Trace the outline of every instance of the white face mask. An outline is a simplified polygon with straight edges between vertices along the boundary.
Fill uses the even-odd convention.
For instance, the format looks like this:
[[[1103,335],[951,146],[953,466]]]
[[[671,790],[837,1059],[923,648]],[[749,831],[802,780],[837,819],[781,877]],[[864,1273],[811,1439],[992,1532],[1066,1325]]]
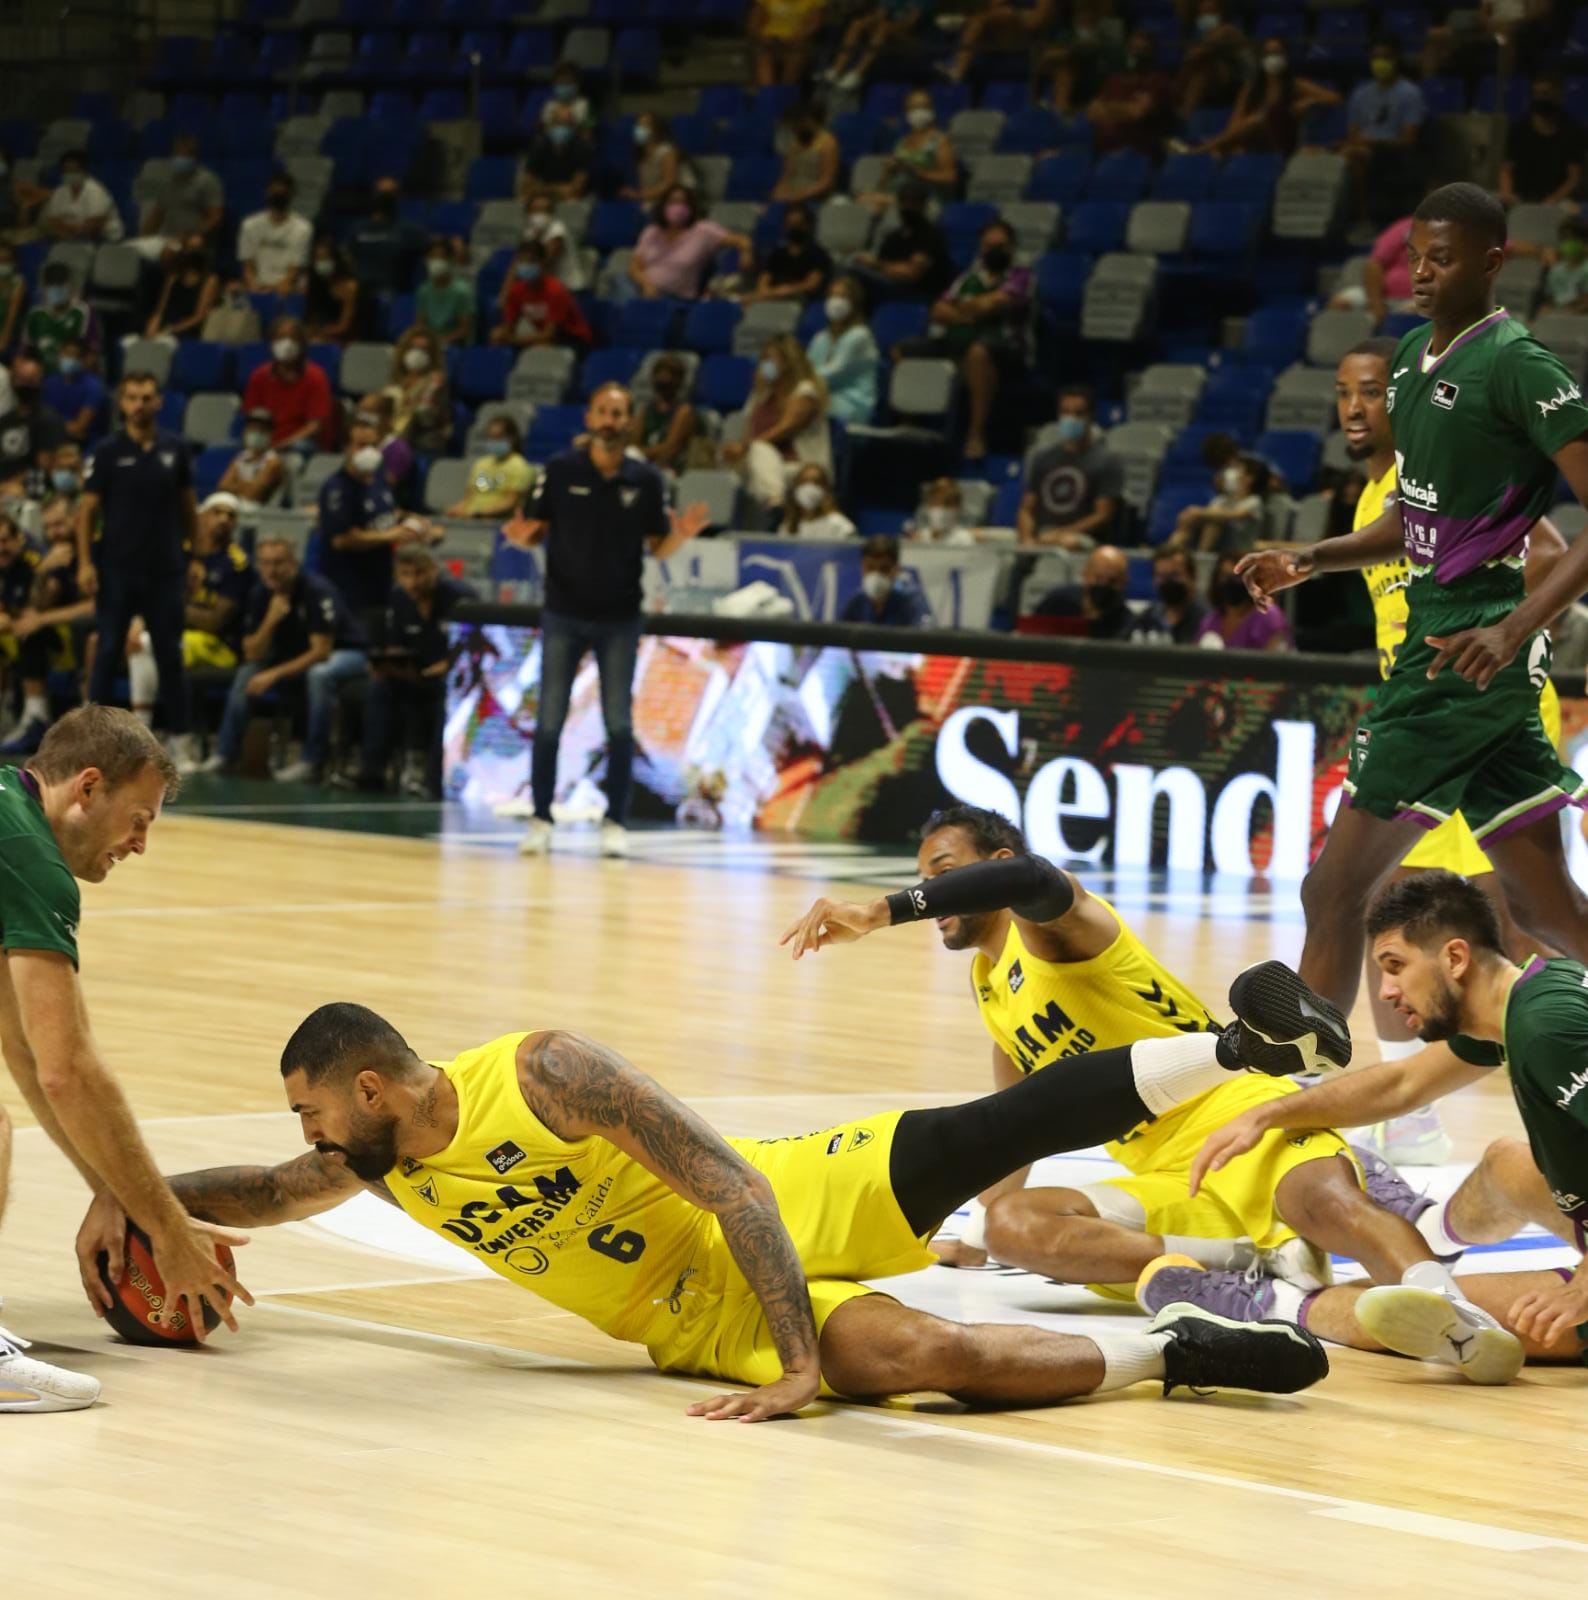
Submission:
[[[936,532],[947,532],[954,524],[954,512],[952,508],[944,506],[928,507],[925,513],[925,521],[927,526]]]
[[[893,578],[889,574],[875,571],[864,574],[862,578],[862,588],[869,600],[879,604],[886,600],[893,587]]]
[[[906,120],[911,128],[918,131],[932,126],[935,120],[935,113],[931,108],[923,107],[916,107],[908,110],[906,114]]]
[[[1279,54],[1269,54],[1264,56],[1262,62],[1263,70],[1268,74],[1277,76],[1283,73],[1289,64],[1286,56]]]
[[[826,300],[824,309],[829,322],[847,321],[853,311],[853,305],[847,297],[840,295],[833,295]]]
[[[1234,494],[1239,492],[1243,486],[1243,475],[1239,468],[1231,466],[1224,469],[1220,476],[1220,485],[1225,494]]]
[[[824,503],[825,492],[821,485],[809,481],[797,486],[794,491],[794,498],[798,506],[808,511],[815,511]]]
[[[408,372],[419,373],[427,371],[431,365],[431,360],[428,353],[424,348],[415,346],[405,352],[403,359],[403,365]]]
[[[355,472],[361,476],[369,477],[379,470],[383,463],[382,452],[376,447],[366,445],[353,453],[350,464]]]
[[[271,347],[273,357],[279,362],[286,363],[293,361],[299,353],[299,345],[295,339],[284,337],[274,340]]]

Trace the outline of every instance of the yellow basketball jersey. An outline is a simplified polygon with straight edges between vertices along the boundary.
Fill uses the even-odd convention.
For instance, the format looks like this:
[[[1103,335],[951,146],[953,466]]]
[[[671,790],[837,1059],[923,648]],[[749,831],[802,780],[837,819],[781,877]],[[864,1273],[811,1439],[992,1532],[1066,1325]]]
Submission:
[[[1364,568],[1361,573],[1370,593],[1375,618],[1376,642],[1381,676],[1387,677],[1405,636],[1408,614],[1406,587],[1409,580],[1409,564],[1403,557]],[[1397,468],[1392,464],[1383,476],[1366,484],[1358,501],[1353,522],[1353,532],[1358,531],[1378,518],[1395,497]]]
[[[406,1160],[386,1175],[387,1186],[407,1215],[484,1262],[502,1277],[586,1319],[616,1338],[648,1343],[665,1332],[682,1268],[704,1251],[714,1218],[690,1204],[613,1144],[597,1136],[566,1142],[550,1132],[530,1111],[519,1088],[515,1056],[524,1032],[499,1038],[438,1065],[458,1095],[460,1125],[447,1148],[422,1162]]]

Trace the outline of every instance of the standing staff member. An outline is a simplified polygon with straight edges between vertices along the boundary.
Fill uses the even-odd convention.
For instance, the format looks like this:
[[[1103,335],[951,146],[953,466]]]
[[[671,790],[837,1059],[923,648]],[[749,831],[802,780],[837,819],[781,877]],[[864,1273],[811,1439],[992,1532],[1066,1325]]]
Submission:
[[[544,854],[550,846],[558,748],[577,669],[586,651],[594,651],[600,676],[603,720],[607,738],[607,812],[600,839],[603,855],[627,854],[625,826],[633,755],[632,690],[639,637],[644,555],[665,559],[705,528],[708,508],[698,503],[677,514],[668,510],[663,477],[655,467],[625,451],[632,423],[632,401],[628,389],[613,382],[595,390],[586,413],[588,441],[550,461],[525,512],[506,523],[503,535],[521,546],[545,542],[545,601],[541,619],[542,658],[531,771],[534,814],[519,847],[526,856]]]
[[[89,686],[89,700],[103,704],[110,698],[123,641],[135,616],[142,616],[165,695],[167,724],[179,772],[197,768],[198,750],[189,730],[189,705],[182,650],[189,548],[197,538],[197,514],[189,457],[182,439],[157,428],[161,388],[152,374],[136,371],[124,375],[118,393],[124,427],[101,443],[88,458],[78,512],[77,541],[80,590],[97,601],[96,620],[99,642]],[[98,544],[93,543],[96,518],[100,523]]]
[[[224,1291],[252,1300],[199,1236],[153,1162],[119,1085],[101,1056],[92,1036],[77,975],[80,896],[76,881],[101,882],[128,855],[141,855],[163,803],[176,789],[176,769],[153,735],[129,711],[92,705],[73,710],[52,727],[28,765],[0,773],[0,1053],[39,1124],[75,1167],[95,1196],[76,1243],[82,1280],[96,1311],[111,1300],[96,1271],[97,1253],[106,1252],[111,1278],[120,1277],[128,1215],[149,1235],[171,1308],[185,1299],[194,1334],[205,1337],[201,1299],[207,1297],[231,1329],[237,1327]],[[24,1356],[26,1344],[0,1329],[0,1412],[78,1409],[92,1404],[100,1391],[98,1381]],[[0,1109],[0,1210],[4,1204],[11,1124]]]

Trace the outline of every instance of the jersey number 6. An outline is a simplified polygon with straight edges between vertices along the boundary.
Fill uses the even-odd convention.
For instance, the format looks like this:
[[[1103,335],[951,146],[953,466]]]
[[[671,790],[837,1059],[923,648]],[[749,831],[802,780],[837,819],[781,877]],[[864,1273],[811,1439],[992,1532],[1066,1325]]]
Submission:
[[[591,1249],[618,1262],[632,1263],[642,1255],[646,1247],[646,1241],[640,1233],[631,1231],[614,1232],[611,1224],[603,1224],[591,1230],[587,1237]]]

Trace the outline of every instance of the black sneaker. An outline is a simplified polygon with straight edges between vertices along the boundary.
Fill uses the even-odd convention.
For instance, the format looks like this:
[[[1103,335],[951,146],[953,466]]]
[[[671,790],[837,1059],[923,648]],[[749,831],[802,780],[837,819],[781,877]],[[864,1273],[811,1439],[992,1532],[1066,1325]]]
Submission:
[[[1312,1386],[1328,1374],[1330,1363],[1318,1338],[1294,1324],[1275,1320],[1237,1321],[1182,1301],[1166,1305],[1151,1322],[1149,1332],[1168,1332],[1173,1336],[1164,1348],[1164,1397],[1181,1385],[1196,1390],[1235,1388],[1264,1393],[1290,1394]]]
[[[1232,983],[1228,997],[1236,1020],[1220,1032],[1218,1059],[1227,1067],[1245,1067],[1272,1076],[1289,1076],[1305,1072],[1327,1072],[1348,1066],[1352,1057],[1352,1043],[1345,1013],[1310,989],[1297,974],[1279,961],[1268,961],[1242,971]]]

